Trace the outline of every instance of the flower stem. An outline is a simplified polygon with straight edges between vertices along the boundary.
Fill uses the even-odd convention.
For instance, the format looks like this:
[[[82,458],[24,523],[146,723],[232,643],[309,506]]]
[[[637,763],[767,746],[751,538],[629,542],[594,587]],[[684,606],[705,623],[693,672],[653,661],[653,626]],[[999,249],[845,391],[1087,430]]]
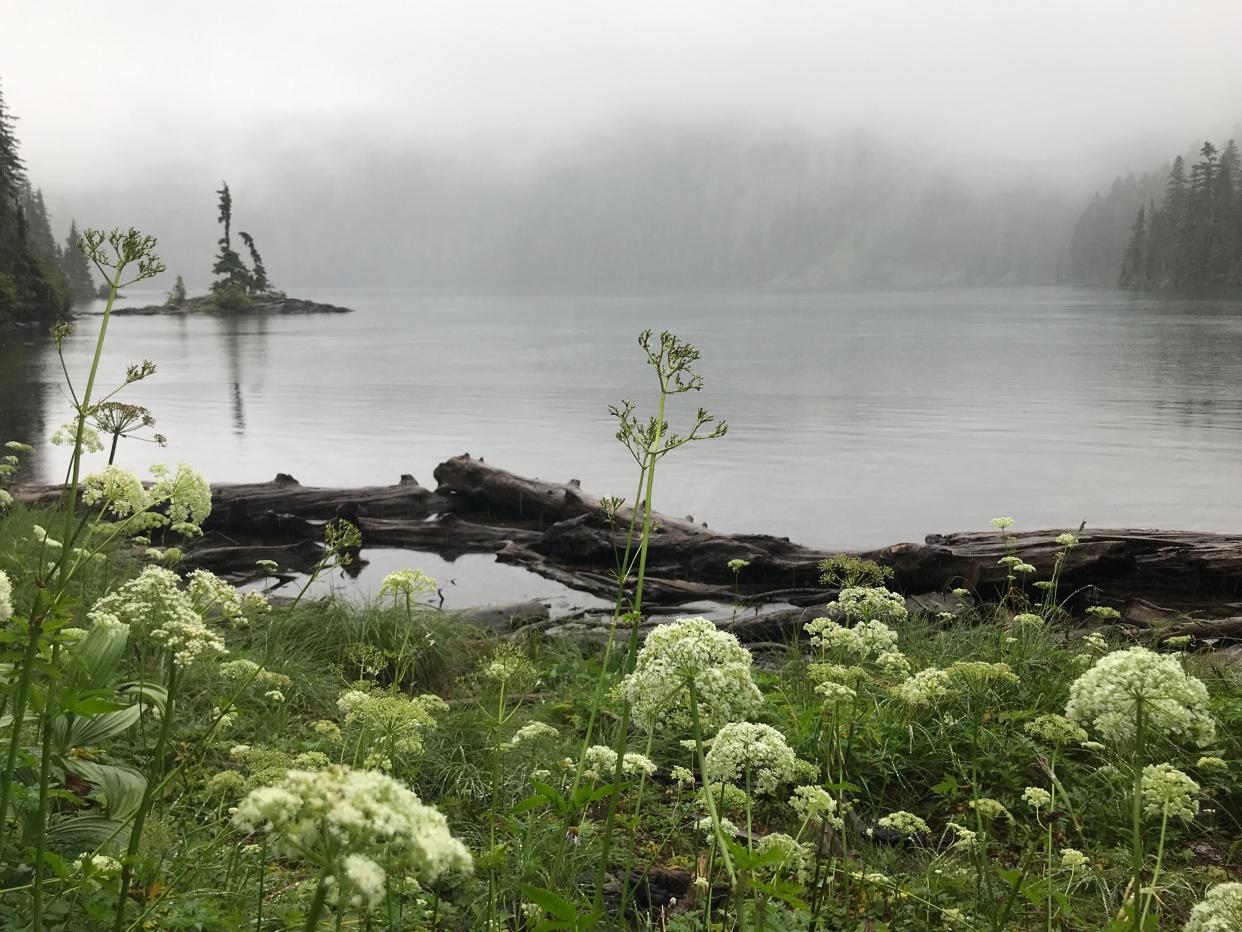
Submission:
[[[175,711],[175,699],[177,683],[177,667],[175,657],[170,656],[167,689],[167,697],[152,761],[152,770],[145,787],[142,798],[134,819],[122,869],[120,888],[115,913],[113,932],[122,932],[129,891],[132,881],[132,864],[140,843],[146,816],[152,803],[158,781],[163,769],[164,757]]]
[[[1142,781],[1144,761],[1145,719],[1143,698],[1140,694],[1136,699],[1136,728],[1131,815],[1133,896],[1133,927],[1136,932],[1142,932],[1145,905],[1142,900],[1142,876],[1144,857],[1141,822],[1142,812]]]

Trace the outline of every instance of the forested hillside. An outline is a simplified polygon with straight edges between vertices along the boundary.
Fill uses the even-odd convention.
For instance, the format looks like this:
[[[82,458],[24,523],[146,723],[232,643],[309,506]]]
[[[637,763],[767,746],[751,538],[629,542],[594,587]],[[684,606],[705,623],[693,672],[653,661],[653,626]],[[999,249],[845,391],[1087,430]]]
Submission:
[[[1204,142],[1197,161],[1187,170],[1184,158],[1178,156],[1171,167],[1163,196],[1158,203],[1154,198],[1138,209],[1120,265],[1118,283],[1124,287],[1189,289],[1242,286],[1242,199],[1239,195],[1239,158],[1236,143],[1231,139],[1222,151],[1210,142]]]
[[[56,241],[41,190],[32,187],[19,152],[14,117],[8,113],[0,89],[0,326],[15,323],[47,323],[66,313],[72,301],[89,299],[94,293],[94,286],[86,260],[76,248],[77,228],[72,225],[64,249]]]

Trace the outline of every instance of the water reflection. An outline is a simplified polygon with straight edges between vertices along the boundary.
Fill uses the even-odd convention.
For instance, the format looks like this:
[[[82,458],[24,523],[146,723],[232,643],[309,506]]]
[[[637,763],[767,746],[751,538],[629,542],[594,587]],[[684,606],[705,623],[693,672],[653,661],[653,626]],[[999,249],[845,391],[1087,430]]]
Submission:
[[[0,333],[0,443],[15,440],[36,446],[51,430],[47,422],[46,406],[49,390],[44,373],[44,365],[50,340],[44,331],[31,329]],[[35,457],[23,457],[18,478],[29,478],[38,468],[37,453]]]
[[[131,444],[124,466],[184,458],[216,481],[264,480],[284,470],[310,485],[388,483],[409,472],[427,483],[437,462],[467,450],[514,471],[560,480],[576,477],[596,494],[633,495],[629,460],[613,440],[606,405],[628,396],[649,401],[650,383],[633,340],[643,326],[668,327],[701,347],[707,387],[701,401],[732,424],[726,439],[680,452],[662,465],[656,506],[730,530],[778,533],[821,546],[873,546],[947,530],[985,526],[992,514],[1016,514],[1026,526],[1091,523],[1235,530],[1242,528],[1242,504],[1232,487],[1242,463],[1242,301],[1178,301],[1099,290],[999,289],[841,295],[699,296],[632,298],[443,297],[393,293],[316,295],[359,310],[341,317],[116,318],[104,369],[111,379],[130,361],[150,357],[160,365],[155,379],[127,388],[123,400],[151,407],[171,445],[166,452]],[[39,404],[62,404],[48,383],[55,354],[38,347],[5,348],[0,423],[6,431],[47,434]],[[82,334],[65,345],[74,372],[88,366],[93,337]],[[54,458],[43,458],[41,475],[55,474]],[[7,426],[19,413],[38,424]]]

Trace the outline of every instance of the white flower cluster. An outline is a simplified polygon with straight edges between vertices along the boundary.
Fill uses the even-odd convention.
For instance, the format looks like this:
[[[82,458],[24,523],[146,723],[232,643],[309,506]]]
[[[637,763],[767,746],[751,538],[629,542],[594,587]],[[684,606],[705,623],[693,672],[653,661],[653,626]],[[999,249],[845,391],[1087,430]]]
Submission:
[[[1061,866],[1066,869],[1075,870],[1088,866],[1089,862],[1087,856],[1077,849],[1067,847],[1061,850]]]
[[[310,861],[331,872],[334,886],[347,893],[354,905],[375,905],[382,897],[383,882],[389,872],[415,877],[420,883],[430,883],[445,875],[469,873],[473,863],[467,848],[450,833],[445,817],[398,781],[382,773],[331,766],[321,771],[289,770],[277,785],[252,790],[233,812],[233,824],[244,832],[272,834],[272,849],[276,855]]]
[[[766,876],[776,876],[786,872],[803,882],[808,878],[808,867],[814,862],[814,853],[810,846],[800,842],[785,833],[773,832],[759,838],[755,845],[755,852],[761,856],[760,869]]]
[[[618,685],[618,692],[629,704],[634,722],[641,730],[672,728],[684,734],[692,727],[689,688],[693,683],[702,727],[707,730],[718,729],[727,722],[744,718],[759,707],[763,696],[751,678],[752,657],[734,635],[719,631],[711,621],[701,617],[677,619],[676,623],[658,626],[649,633],[636,661],[635,669]]]
[[[414,697],[384,692],[367,693],[360,690],[351,690],[342,694],[338,700],[338,707],[343,713],[346,726],[360,729],[374,738],[382,738],[389,743],[391,751],[414,754],[422,751],[422,734],[438,725],[433,713],[441,713],[447,710],[447,705],[437,696],[429,694]]]
[[[537,683],[539,678],[538,672],[520,646],[506,642],[497,647],[480,668],[480,676],[500,684],[516,686]]]
[[[394,597],[415,597],[419,595],[435,592],[437,587],[436,580],[417,569],[405,569],[388,574],[382,581],[379,591],[380,596],[390,595]]]
[[[826,617],[821,617],[813,620],[805,625],[805,629],[810,636],[811,645],[825,652],[838,652],[850,655],[861,660],[894,652],[898,637],[887,625],[878,620],[864,621],[850,628]]]
[[[890,830],[904,837],[911,837],[922,834],[927,834],[930,830],[928,824],[920,817],[907,811],[899,810],[877,820],[877,826]]]
[[[1027,786],[1022,794],[1022,799],[1038,812],[1041,809],[1049,807],[1053,800],[1052,795],[1046,790],[1040,787]]]
[[[12,584],[7,574],[2,570],[0,570],[0,623],[6,622],[11,618],[13,613],[11,600],[12,596]]]
[[[99,434],[91,427],[83,422],[79,433],[79,425],[77,421],[71,421],[62,425],[51,435],[50,442],[55,446],[74,446],[80,436],[82,451],[90,453],[102,451],[104,446]]]
[[[88,855],[84,854],[73,861],[73,868],[80,872],[88,870],[94,875],[111,875],[119,873],[121,869],[121,863],[116,859],[107,855],[99,854]]]
[[[1242,928],[1242,883],[1234,882],[1225,882],[1217,885],[1208,890],[1204,900],[1193,907],[1188,921],[1183,928],[1183,932],[1239,932]]]
[[[82,492],[82,502],[89,506],[99,506],[105,508],[117,517],[125,517],[145,509],[147,502],[147,495],[140,479],[129,470],[113,465],[108,465],[102,472],[86,476]]]
[[[952,694],[951,678],[948,672],[939,668],[931,667],[920,671],[891,689],[893,694],[906,703],[916,706],[934,704],[939,700]]]
[[[611,748],[600,744],[587,748],[583,760],[584,766],[583,775],[595,780],[610,780],[615,773],[617,764],[617,753]],[[656,772],[657,766],[652,760],[644,755],[633,752],[625,752],[622,762],[622,774],[650,776]]]
[[[825,824],[839,830],[843,828],[843,821],[838,812],[838,802],[825,790],[817,786],[798,786],[794,790],[789,802],[791,807],[801,820],[819,824]]]
[[[202,474],[185,463],[178,463],[175,471],[163,464],[152,465],[151,472],[156,480],[149,492],[149,501],[153,506],[157,505],[166,508],[169,521],[175,530],[184,525],[199,526],[211,512],[211,492],[209,484]]]
[[[1183,772],[1166,763],[1144,766],[1141,782],[1141,791],[1144,815],[1154,818],[1163,818],[1166,814],[1190,822],[1199,814],[1199,804],[1197,798],[1201,790],[1199,784]]]
[[[342,858],[340,875],[331,875],[325,879],[329,891],[328,900],[333,903],[339,903],[343,891],[350,905],[356,908],[369,909],[379,906],[385,900],[387,875],[384,869],[371,858],[361,854],[353,853]]]
[[[710,748],[705,757],[705,777],[709,782],[729,783],[747,788],[756,795],[774,792],[778,784],[792,779],[796,771],[796,756],[780,732],[768,725],[745,722],[736,722],[724,725],[711,741]]]
[[[949,847],[953,850],[967,852],[974,851],[978,846],[978,832],[956,822],[949,821],[946,828],[954,833],[954,839]]]
[[[553,726],[541,721],[532,721],[519,728],[508,741],[504,742],[502,747],[506,749],[511,750],[525,744],[548,741],[559,736],[558,730]]]
[[[1026,724],[1023,730],[1031,737],[1051,745],[1080,744],[1088,739],[1086,731],[1065,717],[1054,714],[1041,714]]]
[[[223,640],[207,626],[201,614],[196,610],[189,594],[178,587],[179,580],[176,574],[166,569],[148,566],[140,574],[98,600],[88,614],[92,623],[107,627],[124,624],[142,631],[171,651],[179,665],[186,666],[199,659],[227,653]]]
[[[1209,697],[1206,687],[1200,680],[1187,674],[1175,656],[1161,655],[1141,646],[1104,655],[1072,684],[1065,714],[1072,720],[1092,727],[1108,741],[1125,741],[1135,737],[1138,705],[1141,701],[1147,729],[1200,745],[1209,744],[1215,737],[1215,723],[1208,709]]]
[[[881,621],[896,625],[907,620],[908,614],[903,597],[883,587],[848,587],[841,590],[835,604],[848,621]],[[880,649],[893,649],[896,644],[896,636],[892,635],[892,644]]]

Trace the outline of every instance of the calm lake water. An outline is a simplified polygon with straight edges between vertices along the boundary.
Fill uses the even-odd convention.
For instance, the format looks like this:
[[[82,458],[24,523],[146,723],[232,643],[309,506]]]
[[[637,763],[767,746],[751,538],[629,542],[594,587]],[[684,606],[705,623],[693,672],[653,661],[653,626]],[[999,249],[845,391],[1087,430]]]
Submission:
[[[111,325],[103,372],[110,383],[129,363],[151,358],[160,372],[121,396],[152,408],[169,447],[123,441],[119,461],[132,467],[184,458],[216,482],[263,480],[282,470],[316,486],[390,483],[407,471],[431,487],[434,464],[465,451],[517,472],[557,480],[579,479],[591,493],[634,496],[632,461],[614,438],[607,404],[631,397],[650,412],[654,385],[635,340],[642,328],[669,328],[701,348],[705,391],[677,399],[670,420],[680,425],[700,403],[730,423],[727,438],[681,449],[661,463],[655,507],[730,531],[765,531],[821,546],[866,547],[922,538],[928,532],[982,528],[993,515],[1013,515],[1021,527],[1096,525],[1242,531],[1242,301],[1170,300],[1109,291],[1044,288],[805,295],[634,297],[450,297],[366,291],[306,295],[356,308],[352,315],[253,319],[116,318]],[[44,440],[68,416],[56,353],[39,339],[5,337],[0,353],[0,436],[38,443],[37,471],[49,482],[63,469],[63,455]],[[85,374],[99,318],[86,317],[65,347],[71,372]]]

